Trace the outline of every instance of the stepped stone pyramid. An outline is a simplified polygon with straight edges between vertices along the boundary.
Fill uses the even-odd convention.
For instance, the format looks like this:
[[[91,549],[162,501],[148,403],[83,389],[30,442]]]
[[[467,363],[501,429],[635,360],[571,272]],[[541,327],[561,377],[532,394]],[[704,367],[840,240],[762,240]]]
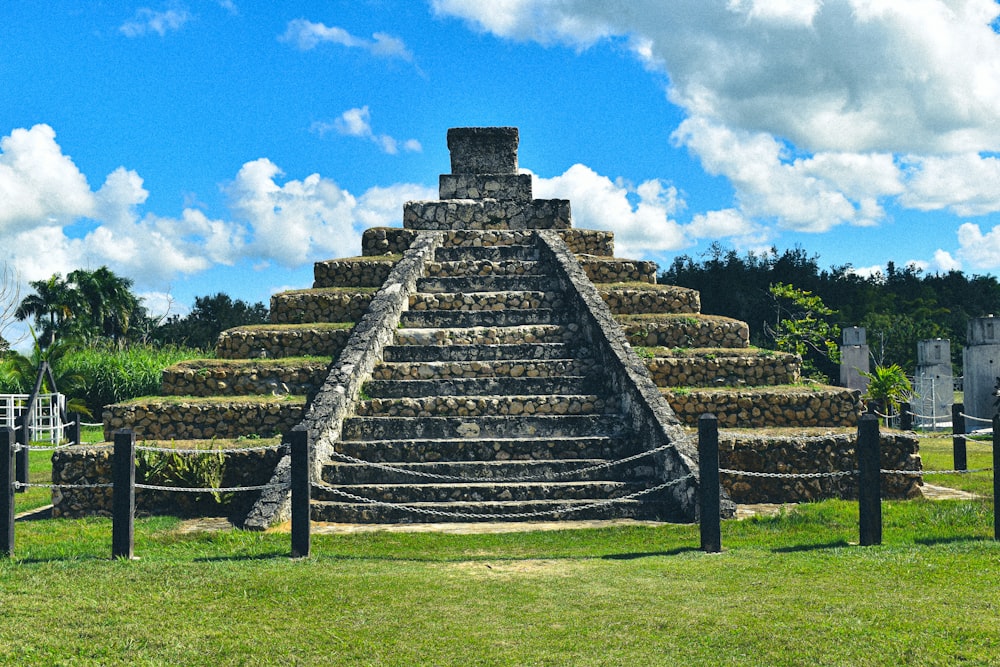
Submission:
[[[131,428],[147,440],[225,438],[283,434],[302,422],[315,444],[313,519],[336,522],[410,522],[545,518],[646,518],[684,522],[695,520],[696,449],[688,427],[704,412],[716,412],[722,426],[851,426],[857,421],[858,392],[821,387],[798,387],[799,357],[749,348],[746,323],[702,314],[697,291],[657,283],[655,263],[613,257],[613,233],[572,228],[569,200],[533,200],[530,175],[518,173],[518,130],[503,127],[450,129],[451,173],[440,175],[440,200],[405,204],[402,228],[372,228],[363,233],[362,256],[316,262],[314,288],[281,293],[271,298],[271,325],[236,328],[220,335],[216,359],[182,363],[164,372],[162,396],[108,406],[105,429]],[[287,512],[287,492],[264,493],[247,520],[247,527],[265,527]],[[288,479],[287,457],[275,469],[272,480]]]

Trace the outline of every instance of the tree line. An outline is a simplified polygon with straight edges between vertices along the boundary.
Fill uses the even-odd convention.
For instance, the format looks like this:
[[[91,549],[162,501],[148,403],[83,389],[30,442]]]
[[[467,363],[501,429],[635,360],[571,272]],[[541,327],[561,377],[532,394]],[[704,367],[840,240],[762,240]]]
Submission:
[[[967,275],[960,271],[930,274],[911,265],[901,268],[889,261],[885,271],[868,276],[858,274],[850,264],[821,269],[818,256],[798,247],[780,252],[775,248],[765,252],[739,252],[714,244],[698,258],[687,255],[678,256],[658,277],[659,282],[693,288],[701,293],[702,313],[726,316],[745,321],[750,326],[751,344],[774,349],[784,308],[781,290],[772,289],[777,285],[791,286],[820,300],[830,312],[822,320],[840,327],[864,326],[874,363],[883,366],[898,365],[912,374],[916,364],[916,345],[919,340],[941,338],[950,339],[953,365],[961,375],[962,349],[966,342],[967,326],[969,319],[1000,312],[1000,284],[993,276]],[[817,352],[808,350],[806,354],[824,374],[832,375],[830,360]]]

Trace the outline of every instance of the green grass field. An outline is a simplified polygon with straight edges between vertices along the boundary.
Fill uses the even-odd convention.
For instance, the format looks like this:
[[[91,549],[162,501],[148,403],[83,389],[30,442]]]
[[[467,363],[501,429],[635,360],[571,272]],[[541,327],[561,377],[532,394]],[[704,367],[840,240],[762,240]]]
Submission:
[[[829,501],[788,508],[776,516],[723,522],[723,554],[702,554],[696,525],[666,525],[465,535],[391,532],[315,535],[310,559],[290,560],[288,533],[185,532],[176,518],[150,518],[136,521],[136,561],[110,561],[111,523],[107,519],[26,521],[17,524],[16,556],[0,563],[0,664],[247,665],[1000,665],[1000,543],[993,540],[993,498],[962,501],[892,501],[883,503],[883,546],[858,547],[857,503]],[[950,440],[921,440],[926,469],[950,468]],[[934,484],[991,490],[991,473],[935,477]],[[991,454],[969,446],[969,467],[984,467],[977,458]]]

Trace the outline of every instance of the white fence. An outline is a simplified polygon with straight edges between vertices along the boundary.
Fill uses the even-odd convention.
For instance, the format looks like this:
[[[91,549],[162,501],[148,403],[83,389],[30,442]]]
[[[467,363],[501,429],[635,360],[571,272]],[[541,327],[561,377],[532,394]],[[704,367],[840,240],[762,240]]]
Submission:
[[[62,419],[66,406],[66,399],[63,394],[38,394],[35,401],[33,413],[29,422],[29,442],[48,442],[54,445],[62,441],[64,425]],[[17,420],[25,411],[30,398],[30,394],[0,394],[0,427],[6,426],[15,429]]]

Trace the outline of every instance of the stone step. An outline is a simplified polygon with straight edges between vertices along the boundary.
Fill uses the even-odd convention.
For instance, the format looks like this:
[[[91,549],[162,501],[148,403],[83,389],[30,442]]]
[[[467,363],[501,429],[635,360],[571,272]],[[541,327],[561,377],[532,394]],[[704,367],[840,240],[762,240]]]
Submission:
[[[310,394],[318,388],[326,378],[331,360],[327,358],[306,357],[295,359],[207,360],[191,360],[178,363],[164,370],[161,375],[161,394],[168,396],[214,396]]]
[[[485,246],[523,244],[531,243],[535,230],[515,229],[480,230],[466,229],[457,229],[445,231],[442,246]],[[390,253],[402,253],[409,247],[418,232],[414,230],[394,227],[374,227],[364,230],[362,237],[362,254],[366,256],[378,256]],[[586,254],[609,257],[613,255],[614,241],[614,232],[599,230],[591,230],[572,228],[557,231],[573,253]]]
[[[417,280],[417,290],[424,293],[459,292],[466,293],[473,292],[544,291],[554,283],[553,279],[547,276],[539,275],[487,275],[485,276],[475,276],[422,278]]]
[[[375,483],[356,485],[331,485],[337,489],[368,499],[389,503],[505,502],[521,503],[550,500],[599,500],[625,496],[648,487],[628,482],[597,481],[495,483],[483,482],[429,483],[401,483],[397,484]],[[325,486],[318,486],[313,492],[313,502],[337,502],[345,499]]]
[[[115,430],[131,429],[139,440],[191,440],[256,436],[270,437],[275,434],[287,433],[304,418],[306,403],[305,396],[263,397],[206,398],[192,397],[146,397],[106,406],[103,417],[105,439],[111,441]]]
[[[373,369],[371,379],[395,381],[406,380],[441,380],[457,378],[548,378],[556,377],[588,375],[598,370],[594,361],[590,359],[563,359],[470,361],[420,362],[383,362]]]
[[[412,310],[403,312],[400,319],[401,327],[428,328],[510,327],[528,325],[561,324],[565,317],[562,313],[550,308],[534,308],[528,309],[484,310],[480,311],[416,311]]]
[[[615,316],[631,345],[647,347],[690,348],[746,348],[749,344],[749,328],[745,322],[726,317],[698,314],[657,314],[653,315],[619,315]]]
[[[504,377],[462,378],[419,380],[373,380],[364,384],[364,392],[371,398],[395,398],[441,396],[449,396],[462,398],[473,396],[497,396],[501,395],[522,396],[553,394],[596,393],[599,383],[594,375],[573,375],[571,376],[539,377]]]
[[[656,501],[643,500],[617,500],[612,504],[600,504],[595,500],[562,500],[515,502],[471,502],[419,503],[406,506],[386,506],[369,503],[313,502],[310,507],[312,521],[346,523],[431,523],[454,522],[575,520],[603,520],[627,518],[641,520],[671,520],[670,510]],[[499,519],[493,515],[503,515]]]
[[[480,439],[536,437],[577,437],[594,435],[607,436],[617,436],[625,431],[624,419],[617,415],[534,415],[528,416],[427,417],[417,419],[402,417],[352,417],[344,420],[341,437],[345,440],[426,439],[459,438]]]
[[[466,461],[419,463],[398,463],[373,465],[366,463],[329,463],[324,465],[321,474],[324,482],[337,485],[476,481],[521,481],[646,480],[650,479],[654,469],[649,459],[609,466],[609,459],[586,459],[537,460],[521,461]]]
[[[499,230],[522,229],[567,229],[572,227],[569,200],[549,200],[535,199],[529,202],[513,200],[505,201],[486,199],[480,200],[409,201],[404,205],[403,228],[415,230]]]
[[[528,345],[536,343],[563,343],[579,340],[580,336],[578,326],[571,324],[548,324],[512,326],[464,327],[459,328],[449,327],[401,328],[396,331],[396,346],[437,346],[446,347],[500,345]]]
[[[375,257],[357,257],[327,260],[314,263],[314,288],[341,287],[365,287],[380,288],[385,281],[393,267],[401,259],[400,254]]]
[[[662,393],[683,424],[694,426],[701,414],[710,413],[718,417],[720,427],[733,428],[822,427],[848,427],[856,425],[862,408],[859,391],[820,385],[785,386],[731,389],[727,388],[707,389],[660,389]]]
[[[323,288],[317,289],[286,291],[271,297],[270,320],[275,324],[325,323],[340,322],[358,322],[367,309],[376,291],[376,288]]]
[[[667,387],[762,386],[795,384],[800,380],[801,359],[798,355],[754,348],[739,349],[717,348],[701,348],[686,350],[657,347],[653,348],[637,348],[656,386]]]
[[[599,293],[614,315],[632,315],[670,313],[700,313],[700,296],[697,290],[669,285],[660,285],[644,283],[632,283],[624,284],[617,283],[606,286],[602,285],[597,286]]]
[[[589,255],[577,255],[577,259],[592,282],[601,283],[640,282],[655,284],[658,266],[655,262]]]
[[[418,293],[410,295],[409,306],[411,311],[472,311],[532,309],[546,308],[551,309],[562,309],[562,296],[560,292],[537,291],[477,291],[468,293],[456,292]]]
[[[458,437],[397,438],[364,440],[338,440],[335,445],[337,452],[354,458],[375,463],[439,463],[449,465],[461,462],[561,461],[584,459],[597,459],[616,460],[637,453],[636,446],[628,437],[587,434],[564,437],[558,436],[545,437],[540,436],[468,438]],[[648,464],[647,459],[642,459],[639,463]]]
[[[296,325],[261,325],[237,327],[223,332],[219,337],[216,346],[216,357],[224,359],[273,358],[298,357],[309,355],[327,356],[331,358],[338,356],[345,346],[354,325],[353,321],[345,323],[311,323]]]
[[[455,345],[390,345],[383,348],[383,360],[389,362],[472,361],[562,359],[570,358],[574,356],[585,357],[590,356],[589,348],[569,345],[565,343],[535,343],[531,344],[499,344],[481,345],[477,344]]]
[[[356,407],[356,415],[360,417],[372,416],[413,418],[436,417],[487,417],[506,416],[515,417],[537,415],[588,415],[616,413],[617,403],[613,400],[605,399],[595,394],[543,394],[531,395],[442,396],[376,398],[360,401]]]
[[[475,246],[446,246],[438,247],[435,252],[435,261],[440,262],[475,261],[487,261],[496,263],[511,261],[538,261],[538,250],[534,245],[518,244],[516,245]]]
[[[527,275],[539,275],[540,269],[537,261],[511,260],[496,262],[485,260],[470,260],[466,261],[454,261],[442,262],[436,261],[428,263],[425,269],[426,277],[454,277],[504,275],[508,276]]]

